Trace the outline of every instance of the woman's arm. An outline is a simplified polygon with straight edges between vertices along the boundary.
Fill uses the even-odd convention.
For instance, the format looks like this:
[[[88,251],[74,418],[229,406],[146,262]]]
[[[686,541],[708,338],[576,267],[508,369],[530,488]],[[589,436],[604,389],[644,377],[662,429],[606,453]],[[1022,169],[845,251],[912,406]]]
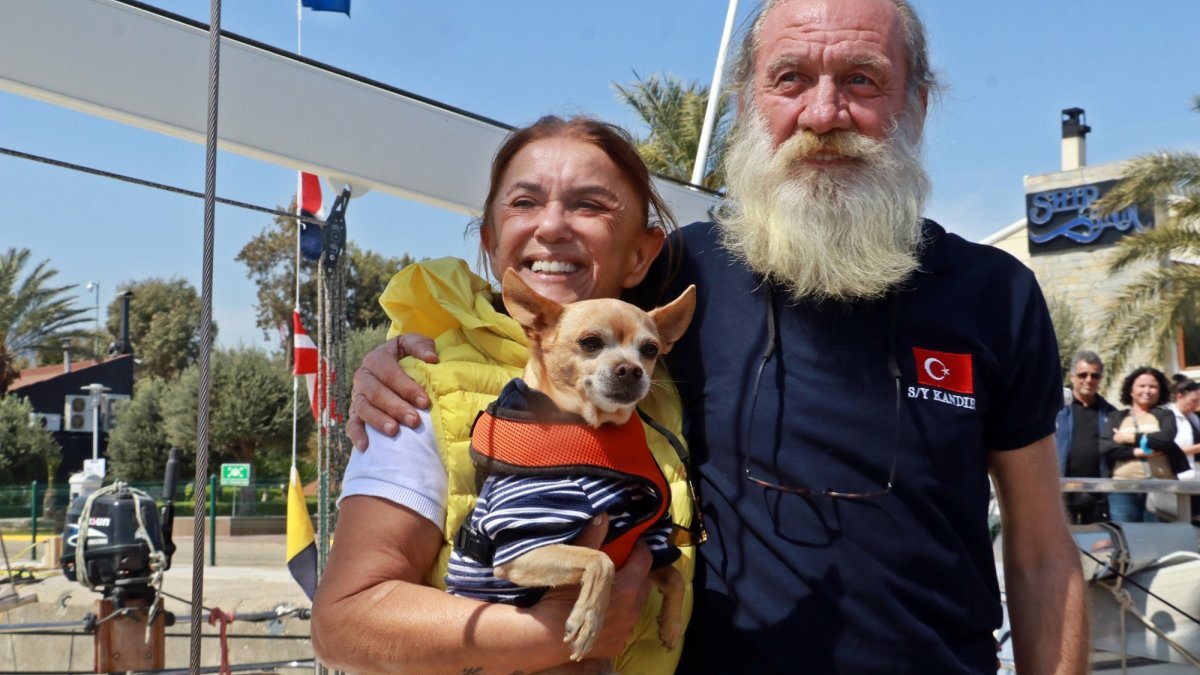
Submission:
[[[577,593],[576,587],[550,591],[535,607],[524,609],[502,604],[488,604],[451,595],[421,583],[433,565],[443,539],[434,523],[405,508],[375,497],[351,496],[342,502],[331,555],[314,602],[312,623],[313,649],[325,665],[358,673],[433,672],[496,672],[535,671],[568,661],[569,650],[562,640],[565,622]],[[649,588],[647,577],[650,556],[642,547],[618,574],[606,623],[589,657],[613,656],[621,651],[636,621]]]
[[[1150,450],[1165,452],[1178,452],[1178,447],[1175,442],[1177,431],[1176,421],[1172,412],[1165,408],[1155,408],[1150,412],[1159,422],[1159,430],[1144,434],[1147,439],[1147,445]]]
[[[1116,463],[1134,458],[1134,446],[1119,442],[1114,439],[1121,424],[1127,415],[1129,411],[1121,411],[1109,415],[1100,435],[1099,450],[1107,459],[1109,467],[1115,467]]]
[[[1176,474],[1189,470],[1190,466],[1186,456],[1175,441],[1178,431],[1177,422],[1172,411],[1166,408],[1154,408],[1153,413],[1160,422],[1161,431],[1147,436],[1147,445],[1156,452],[1166,454],[1171,470]]]

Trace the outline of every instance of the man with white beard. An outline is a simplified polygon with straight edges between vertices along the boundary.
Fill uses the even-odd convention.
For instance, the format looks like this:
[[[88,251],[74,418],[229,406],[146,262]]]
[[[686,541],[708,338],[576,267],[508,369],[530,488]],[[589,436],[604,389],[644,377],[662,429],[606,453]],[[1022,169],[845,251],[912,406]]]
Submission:
[[[1062,396],[1055,335],[1033,274],[1005,253],[965,241],[920,216],[930,187],[919,158],[927,98],[935,87],[921,23],[906,0],[768,0],[747,34],[734,77],[741,117],[725,159],[729,198],[712,222],[684,227],[641,288],[640,304],[651,307],[695,282],[699,293],[693,326],[666,358],[684,401],[692,459],[710,540],[700,548],[693,612],[679,672],[994,673],[1001,608],[987,520],[990,471],[1001,504],[1006,586],[1017,664],[1021,673],[1086,672],[1088,640],[1081,569],[1060,506],[1052,432]],[[355,412],[377,426],[410,410],[376,384],[361,391],[364,382],[393,380],[395,348],[355,376]]]
[[[1006,585],[1018,669],[1023,673],[1086,672],[1087,630],[1080,562],[1060,507],[1052,432],[1062,393],[1054,333],[1033,274],[1005,253],[965,241],[920,216],[930,187],[919,156],[927,99],[936,86],[920,21],[905,0],[769,0],[747,33],[733,79],[741,116],[725,157],[728,198],[715,223],[684,227],[674,245],[682,268],[661,293],[664,298],[691,282],[700,290],[694,325],[667,358],[683,398],[710,541],[701,548],[695,607],[679,672],[993,673],[1001,610],[987,521],[990,470],[1002,507]],[[655,289],[653,272],[642,287]]]

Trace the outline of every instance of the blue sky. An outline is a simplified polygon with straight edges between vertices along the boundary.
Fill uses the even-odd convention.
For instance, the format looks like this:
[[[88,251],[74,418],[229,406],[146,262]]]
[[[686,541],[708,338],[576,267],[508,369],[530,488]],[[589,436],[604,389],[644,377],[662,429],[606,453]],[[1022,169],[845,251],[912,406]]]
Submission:
[[[947,87],[927,122],[926,154],[935,189],[927,214],[968,239],[979,239],[1022,217],[1022,177],[1059,168],[1060,109],[1079,106],[1087,110],[1089,165],[1168,148],[1200,150],[1200,115],[1189,111],[1191,96],[1200,93],[1200,50],[1194,27],[1200,25],[1200,3],[1193,0],[1008,0],[1001,2],[914,0],[929,28],[933,61]],[[635,74],[670,73],[686,80],[710,81],[727,6],[725,0],[608,0],[604,2],[549,0],[456,0],[437,2],[405,0],[353,0],[353,16],[304,11],[303,55],[511,125],[529,122],[543,114],[587,112],[643,133],[635,116],[616,99],[610,83],[632,81]],[[62,283],[79,284],[80,305],[94,306],[85,282],[99,280],[101,306],[107,305],[120,281],[183,275],[199,287],[203,202],[0,155],[0,248],[27,247],[35,260],[50,259]],[[0,146],[202,191],[204,147],[0,92]],[[475,242],[463,238],[466,217],[372,192],[352,203],[348,211],[349,237],[359,245],[389,255],[474,257]],[[213,306],[223,344],[270,345],[253,323],[254,287],[234,257],[243,244],[269,223],[269,216],[218,206]],[[287,204],[295,189],[294,172],[222,152],[218,166],[218,195],[270,207]],[[224,2],[223,28],[289,51],[296,47],[295,0]],[[153,0],[156,6],[207,22],[208,0]],[[757,3],[742,0],[738,25]]]

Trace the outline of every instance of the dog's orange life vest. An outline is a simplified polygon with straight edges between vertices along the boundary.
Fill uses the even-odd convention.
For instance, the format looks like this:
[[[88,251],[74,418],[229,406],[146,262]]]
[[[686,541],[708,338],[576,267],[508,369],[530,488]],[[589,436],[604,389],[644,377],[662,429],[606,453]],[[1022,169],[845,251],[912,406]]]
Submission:
[[[645,484],[652,489],[657,501],[657,509],[602,546],[600,550],[608,554],[618,568],[624,564],[639,536],[658,521],[670,507],[670,492],[665,478],[649,449],[641,420],[635,414],[623,425],[607,424],[594,428],[561,414],[555,420],[536,419],[530,412],[500,408],[493,404],[477,418],[471,436],[471,457],[481,471],[536,476],[590,475],[624,479]]]

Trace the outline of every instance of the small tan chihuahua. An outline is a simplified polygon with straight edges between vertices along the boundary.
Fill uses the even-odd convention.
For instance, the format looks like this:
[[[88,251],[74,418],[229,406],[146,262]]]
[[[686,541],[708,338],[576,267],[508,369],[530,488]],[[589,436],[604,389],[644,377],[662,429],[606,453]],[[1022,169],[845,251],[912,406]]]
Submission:
[[[618,299],[596,299],[561,305],[537,294],[510,268],[503,278],[503,300],[511,316],[523,327],[531,342],[522,391],[530,397],[549,398],[556,415],[569,414],[574,424],[545,424],[544,418],[522,412],[509,416],[521,430],[509,433],[497,406],[505,400],[505,394],[477,420],[471,447],[477,463],[490,472],[527,466],[513,456],[540,452],[536,470],[520,476],[489,474],[476,507],[457,537],[447,581],[452,588],[457,563],[462,565],[469,538],[492,527],[503,530],[496,540],[519,550],[517,557],[489,550],[475,570],[490,566],[495,578],[524,588],[543,588],[580,583],[582,589],[566,623],[564,641],[572,647],[571,659],[581,661],[591,648],[605,617],[615,568],[623,563],[637,538],[659,528],[652,550],[658,564],[658,554],[668,547],[675,558],[678,552],[661,533],[664,522],[669,530],[669,489],[647,446],[641,420],[633,417],[637,404],[648,394],[657,357],[668,352],[689,326],[696,302],[694,285],[669,304],[647,313]],[[610,539],[600,551],[569,544],[571,535],[523,550],[504,538],[512,515],[488,512],[510,502],[510,495],[531,493],[526,481],[518,490],[507,480],[560,480],[555,471],[561,465],[568,480],[590,485],[607,479],[601,491],[626,501],[596,507],[611,515]],[[682,632],[683,579],[670,564],[661,564],[651,574],[664,599],[658,620],[660,641],[669,649],[676,649]],[[546,456],[571,452],[563,448],[587,447],[580,456]],[[586,663],[596,669],[611,669],[610,662]],[[544,540],[546,524],[539,524],[533,530]],[[601,467],[597,472],[578,471],[580,466]],[[536,436],[555,438],[543,444]]]

